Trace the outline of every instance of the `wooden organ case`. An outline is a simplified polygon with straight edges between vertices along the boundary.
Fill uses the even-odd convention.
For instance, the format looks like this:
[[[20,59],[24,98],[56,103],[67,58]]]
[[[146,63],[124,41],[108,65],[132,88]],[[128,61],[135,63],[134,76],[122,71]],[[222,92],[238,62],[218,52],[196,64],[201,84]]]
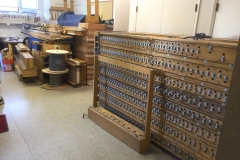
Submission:
[[[208,39],[202,40],[184,39],[180,36],[152,35],[134,33],[114,32],[99,32],[96,42],[96,48],[98,56],[95,56],[95,66],[94,89],[94,107],[89,108],[97,114],[100,106],[110,114],[114,114],[119,119],[124,119],[123,117],[131,117],[129,121],[125,119],[127,124],[137,127],[141,130],[143,130],[150,126],[150,130],[151,140],[169,151],[178,157],[182,159],[192,160],[239,159],[240,155],[237,150],[240,146],[239,138],[240,132],[240,116],[237,116],[240,112],[238,105],[240,92],[239,88],[240,52],[238,41],[222,39]],[[146,93],[145,99],[139,104],[139,102],[142,98],[143,93]],[[148,90],[141,88],[144,84],[148,84]],[[143,110],[142,103],[145,102],[147,107]],[[105,128],[105,129],[117,137],[113,131]],[[142,83],[144,76],[149,80]],[[149,120],[148,110],[151,110],[150,120]],[[93,116],[89,117],[97,123]],[[145,114],[145,119],[140,117]]]

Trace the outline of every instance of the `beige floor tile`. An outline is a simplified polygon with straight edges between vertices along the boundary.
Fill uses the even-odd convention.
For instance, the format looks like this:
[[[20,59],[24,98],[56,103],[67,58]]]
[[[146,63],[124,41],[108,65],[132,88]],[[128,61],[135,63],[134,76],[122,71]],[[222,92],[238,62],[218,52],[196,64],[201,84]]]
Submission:
[[[64,154],[57,145],[48,145],[43,147],[32,151],[32,153],[35,159],[38,160],[67,160],[67,159]]]
[[[19,130],[19,129],[14,121],[10,122],[8,122],[8,127],[9,131],[15,131]]]
[[[28,147],[23,138],[19,134],[15,133],[12,132],[14,131],[9,131],[8,133],[4,133],[0,134],[0,159],[12,156],[16,156],[16,155],[28,152],[30,152],[29,148]]]
[[[2,95],[5,100],[5,104],[0,106],[0,114],[6,114],[9,127],[9,132],[0,134],[0,160],[62,160],[146,160],[154,159],[159,160],[173,160],[178,158],[172,156],[167,152],[153,145],[152,144],[151,150],[143,154],[139,154],[87,118],[82,117],[83,113],[88,113],[88,107],[92,106],[93,86],[86,86],[78,88],[69,87],[63,90],[46,90],[41,87],[41,84],[32,79],[27,79],[22,82],[19,82],[14,72],[6,73],[0,69],[0,81],[2,81],[0,87]]]
[[[7,157],[2,159],[5,160],[35,160],[35,159],[30,151],[25,153],[24,153],[13,156]]]
[[[3,133],[0,134],[0,148],[4,148],[6,144],[7,145],[14,145],[16,143],[22,143],[24,142],[24,138],[22,136],[21,132],[18,130],[10,130],[10,131]]]

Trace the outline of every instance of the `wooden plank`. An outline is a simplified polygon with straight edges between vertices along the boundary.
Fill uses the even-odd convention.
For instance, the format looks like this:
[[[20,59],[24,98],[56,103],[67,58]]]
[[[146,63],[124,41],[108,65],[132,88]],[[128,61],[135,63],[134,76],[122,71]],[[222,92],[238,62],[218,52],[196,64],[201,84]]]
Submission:
[[[72,36],[68,35],[64,35],[48,32],[39,31],[35,30],[30,30],[28,31],[24,30],[20,32],[23,33],[39,39],[41,39],[41,40],[50,42],[51,41],[61,41],[63,43],[65,41],[70,41],[70,43],[73,38]]]
[[[147,102],[146,113],[145,128],[145,135],[150,135],[150,127],[151,119],[152,109],[153,93],[153,89],[154,81],[155,71],[153,70],[149,70],[148,77],[148,90],[147,94],[148,92]]]
[[[32,55],[34,58],[34,63],[37,68],[38,68],[38,74],[36,78],[40,83],[44,83],[48,81],[48,80],[44,78],[42,71],[42,69],[43,69],[49,66],[47,61],[46,63],[44,60],[45,57],[47,57],[41,54],[40,55],[40,51],[37,51],[33,49],[32,51]]]
[[[99,23],[99,0],[95,0],[95,23]]]
[[[74,12],[74,0],[70,0],[70,10]]]
[[[37,72],[38,70],[36,66],[33,66],[36,68],[32,69],[28,69],[22,70],[22,76],[25,77],[35,77],[39,74]]]
[[[116,45],[110,45],[102,44],[102,46],[101,48],[109,49],[110,50],[119,51],[123,50],[126,51],[122,54],[131,54],[137,56],[142,56],[141,52],[142,53],[145,54],[146,57],[150,55],[152,56],[152,60],[163,57],[164,58],[170,58],[176,60],[178,60],[191,63],[201,64],[206,66],[210,66],[219,68],[223,68],[229,70],[233,70],[233,65],[232,63],[230,68],[228,61],[229,63],[231,60],[233,64],[234,59],[233,60],[234,56],[232,55],[235,55],[234,50],[227,50],[229,52],[224,52],[227,53],[225,56],[227,60],[227,63],[226,60],[224,63],[220,62],[220,60],[222,56],[222,52],[227,51],[226,50],[226,48],[220,48],[216,50],[221,51],[221,52],[216,52],[214,51],[213,55],[215,55],[214,58],[209,58],[209,53],[205,54],[206,55],[202,54],[201,56],[197,56],[197,58],[196,60],[196,56],[186,55],[181,54],[177,53],[171,54],[173,53],[166,53],[158,51],[156,53],[155,51],[149,52],[142,51],[144,52],[142,52],[131,49],[130,49],[127,47],[119,47]],[[122,57],[122,60],[126,61],[129,59],[123,59]],[[138,64],[140,63],[136,61],[137,65]],[[108,55],[104,55],[106,56],[110,56],[110,54]]]
[[[123,68],[130,69],[131,67],[131,70],[138,72],[140,71],[142,73],[149,74],[149,69],[144,67],[138,66],[124,62],[117,60],[111,59],[106,57],[100,56],[98,56],[99,61],[104,61],[102,62],[113,64]]]
[[[87,23],[80,23],[79,22],[78,27],[81,28],[89,30],[105,30],[106,29],[106,25],[105,24],[101,24]]]
[[[83,52],[76,51],[74,52],[76,56],[76,58],[77,58],[81,59],[85,61],[86,61],[87,64],[90,65],[94,64],[94,54],[92,53],[88,54]]]
[[[201,40],[194,41],[191,39],[184,39],[177,37],[175,38],[163,36],[162,37],[156,34],[156,36],[155,36],[152,34],[144,33],[146,34],[140,34],[136,33],[130,34],[127,32],[104,32],[104,31],[99,34],[104,35],[112,35],[116,36],[132,38],[143,39],[149,38],[150,39],[165,41],[169,41],[171,44],[171,42],[180,41],[186,43],[209,45],[215,46],[219,46],[233,48],[237,48],[238,44],[237,45],[237,41],[231,41],[230,43],[226,41],[222,41],[216,40],[217,41],[211,40]]]
[[[98,87],[98,67],[99,69],[98,61],[98,57],[96,54],[94,57],[94,78],[93,76],[94,80],[94,82],[93,86],[94,84],[93,89],[94,89],[93,92],[93,107],[97,107],[97,99],[98,99],[97,97],[99,88]]]
[[[77,52],[78,51],[89,54],[93,54],[94,52],[94,45],[93,44],[86,47],[87,46],[80,46],[76,44],[75,43],[74,48]]]
[[[94,40],[94,36],[92,35],[88,36],[76,36],[75,40],[78,41],[83,41],[92,42],[93,44]]]
[[[20,75],[21,73],[22,77],[35,77],[39,74],[37,72],[38,70],[36,66],[35,65],[33,69],[22,69],[21,66],[20,67],[18,63],[15,63],[15,67],[19,70],[18,71]]]
[[[82,32],[80,31],[85,31],[86,29],[72,26],[62,26],[63,30],[68,31],[77,31]]]
[[[93,45],[94,47],[94,43],[92,42],[84,41],[77,39],[75,41],[74,47],[75,45],[77,49],[77,46],[83,46],[89,48],[94,48]]]
[[[7,56],[8,60],[14,59],[13,58],[13,46],[10,44],[8,44],[8,47],[9,51],[7,52]]]

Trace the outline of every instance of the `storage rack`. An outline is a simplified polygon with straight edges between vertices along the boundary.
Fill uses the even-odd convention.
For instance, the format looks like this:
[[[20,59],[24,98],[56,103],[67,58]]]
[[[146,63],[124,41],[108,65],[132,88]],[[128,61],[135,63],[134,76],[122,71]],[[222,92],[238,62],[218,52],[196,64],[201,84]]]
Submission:
[[[238,72],[240,68],[239,64],[240,58],[236,48],[239,46],[236,41],[216,39],[195,40],[174,36],[169,37],[166,35],[151,35],[134,33],[114,32],[110,33],[104,32],[100,32],[96,41],[98,57],[107,57],[111,60],[114,59],[119,61],[123,64],[132,64],[146,68],[153,69],[154,76],[153,91],[151,122],[151,139],[153,141],[182,159],[230,159],[236,159],[240,156],[236,149],[239,144],[235,142],[240,132],[239,126],[236,124],[240,119],[235,112],[237,112],[237,105],[240,101],[237,95],[240,91],[235,88],[239,87],[238,82],[240,79]],[[143,71],[139,68],[138,72]]]
[[[154,74],[153,70],[132,64],[127,63],[105,57],[101,56],[96,56],[95,59],[94,91],[94,107],[89,108],[89,118],[125,143],[138,152],[142,152],[146,150],[150,147],[150,132],[151,110],[153,90],[153,78]]]

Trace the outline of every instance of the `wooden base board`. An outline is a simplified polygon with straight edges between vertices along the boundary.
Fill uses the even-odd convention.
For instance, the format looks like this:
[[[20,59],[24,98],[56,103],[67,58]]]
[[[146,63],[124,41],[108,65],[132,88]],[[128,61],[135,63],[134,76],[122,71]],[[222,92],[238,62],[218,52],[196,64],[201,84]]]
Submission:
[[[76,88],[78,88],[83,85],[79,84],[78,84],[69,80],[66,81],[71,85]]]
[[[91,107],[88,110],[88,117],[94,122],[110,133],[114,136],[133,149],[139,153],[141,153],[149,149],[150,147],[151,140],[150,136],[145,138],[146,137],[143,137],[144,132],[140,130],[134,126],[125,121],[108,111],[103,108],[99,107],[95,108]]]
[[[37,70],[38,71],[37,67],[35,65],[33,69],[22,69],[17,62],[14,63],[15,67],[15,68],[19,74],[20,75],[22,75],[22,77],[34,77],[38,76]]]

